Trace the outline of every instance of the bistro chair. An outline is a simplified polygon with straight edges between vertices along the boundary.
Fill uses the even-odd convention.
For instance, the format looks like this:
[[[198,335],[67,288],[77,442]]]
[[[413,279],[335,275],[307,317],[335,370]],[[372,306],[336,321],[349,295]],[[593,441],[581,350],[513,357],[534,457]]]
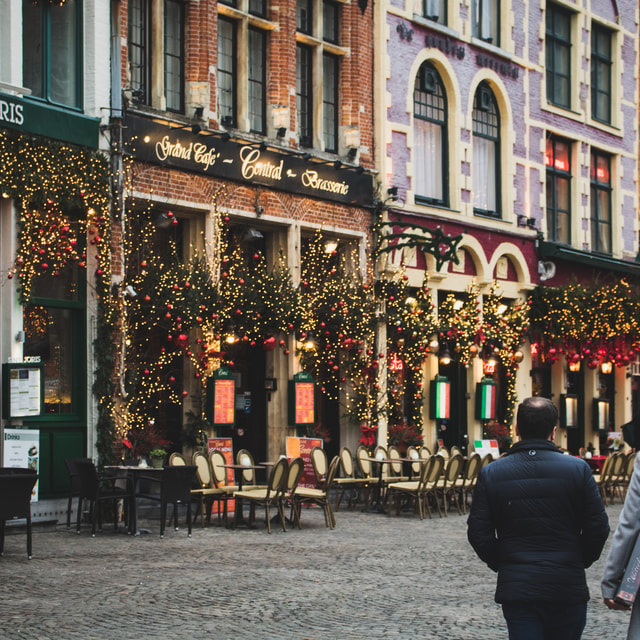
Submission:
[[[482,461],[481,456],[477,453],[473,453],[466,462],[463,472],[456,482],[457,495],[462,513],[466,513],[468,499],[471,495],[475,487],[480,470]]]
[[[339,455],[343,476],[334,478],[334,482],[337,486],[336,491],[335,511],[339,511],[339,506],[347,490],[349,490],[349,494],[348,507],[351,508],[353,504],[357,503],[358,488],[362,488],[367,492],[370,478],[362,477],[356,477],[352,453],[348,447],[342,447]]]
[[[438,482],[443,472],[445,464],[445,459],[441,456],[437,454],[433,456],[434,463],[429,470],[423,487],[424,502],[431,520],[432,515],[430,503],[432,501],[435,503],[440,517],[442,517],[442,512],[441,510],[437,492],[438,488]]]
[[[76,459],[75,463],[78,476],[79,493],[76,532],[80,533],[84,502],[88,500],[92,527],[92,537],[95,537],[97,524],[101,529],[102,517],[102,506],[104,502],[111,502],[113,506],[114,520],[114,530],[118,529],[118,501],[122,501],[128,514],[135,507],[131,503],[133,495],[130,478],[100,473],[91,459]]]
[[[213,500],[218,502],[218,516],[220,519],[220,506],[223,505],[223,516],[225,524],[227,523],[228,506],[228,502],[232,497],[234,492],[238,490],[238,485],[227,484],[228,480],[228,469],[223,466],[227,463],[223,453],[217,449],[209,451],[209,461],[213,478],[214,486],[217,492],[212,494]]]
[[[418,449],[419,458],[423,459],[427,459],[432,455],[430,450],[428,447],[422,446]]]
[[[454,500],[459,514],[461,514],[460,506],[456,498],[457,482],[463,467],[464,461],[461,454],[454,454],[446,461],[444,471],[438,481],[436,491],[442,500],[445,516],[448,516],[448,503],[450,499]]]
[[[192,488],[198,468],[194,465],[175,465],[166,467],[159,473],[159,477],[155,475],[146,477],[148,480],[159,484],[159,493],[139,493],[138,497],[160,502],[160,538],[164,538],[165,526],[167,519],[167,507],[170,503],[173,507],[172,517],[174,521],[174,530],[179,531],[178,514],[178,507],[183,504],[186,508],[186,514],[188,533],[188,537],[192,536],[191,506],[192,502]]]
[[[298,487],[293,497],[292,504],[296,512],[296,520],[299,524],[301,512],[301,507],[303,503],[316,504],[324,509],[325,525],[331,529],[334,529],[336,525],[335,517],[331,507],[330,492],[340,461],[339,457],[335,456],[330,462],[323,489],[303,487]]]
[[[368,507],[370,495],[372,488],[379,490],[379,478],[373,475],[373,467],[369,453],[366,447],[361,444],[356,451],[356,459],[360,475],[367,480],[365,498],[365,508]]]
[[[400,458],[402,457],[398,448],[392,444],[388,448],[388,458],[394,460],[399,460],[389,465],[388,482],[400,482],[409,480],[408,476],[403,476],[403,464]]]
[[[243,490],[263,489],[267,486],[257,484],[256,479],[255,469],[252,468],[255,464],[253,456],[247,449],[240,449],[236,455],[236,464],[248,467],[241,471],[242,477],[242,482]]]
[[[39,476],[34,470],[26,468],[1,468],[0,473],[0,555],[4,554],[5,522],[14,518],[24,518],[26,522],[27,544],[27,553],[28,559],[32,559],[32,536],[31,499],[33,489]]]
[[[323,486],[328,472],[328,460],[326,452],[322,447],[313,447],[310,453],[310,457],[316,480],[316,485],[319,489]]]
[[[421,467],[418,479],[390,483],[387,490],[388,514],[391,515],[391,507],[395,500],[396,515],[400,514],[401,503],[407,504],[409,500],[414,500],[416,510],[421,521],[425,516],[425,491],[427,480],[433,466],[436,462],[435,457],[431,456],[430,458],[418,463]]]
[[[253,521],[255,510],[255,506],[263,506],[265,509],[265,519],[268,532],[271,533],[270,510],[270,506],[274,505],[277,509],[281,520],[283,531],[286,531],[286,525],[283,506],[282,493],[285,489],[287,481],[287,473],[288,463],[286,458],[280,458],[273,466],[270,471],[269,478],[266,488],[251,489],[234,492],[234,498],[237,500],[247,501],[251,506],[251,521]],[[237,503],[236,505],[232,528],[235,529],[237,525],[239,510]]]
[[[411,478],[409,479],[415,480],[419,479],[420,473],[422,466],[420,460],[420,456],[417,449],[412,445],[407,447],[406,453],[406,457],[412,461],[409,466]]]
[[[204,525],[205,514],[208,525],[210,523],[212,506],[214,501],[221,498],[226,499],[226,491],[215,486],[213,473],[210,464],[210,459],[200,451],[195,451],[192,456],[192,464],[196,469],[196,473],[197,487],[191,488],[191,495],[199,503],[199,508],[194,519],[196,519],[199,511],[202,528]]]
[[[72,505],[74,497],[79,499],[80,493],[80,479],[76,464],[77,460],[87,461],[91,462],[90,458],[75,458],[71,457],[65,459],[65,465],[68,471],[70,484],[67,508],[67,522],[66,524],[68,530],[71,526]]]
[[[282,512],[283,514],[287,503],[291,505],[292,521],[300,529],[301,527],[299,519],[292,503],[301,478],[304,470],[304,460],[300,457],[296,457],[289,463],[287,473],[286,481],[284,489],[281,494]]]
[[[169,456],[169,460],[168,462],[169,466],[187,466],[187,461],[183,454],[178,452],[174,452]]]

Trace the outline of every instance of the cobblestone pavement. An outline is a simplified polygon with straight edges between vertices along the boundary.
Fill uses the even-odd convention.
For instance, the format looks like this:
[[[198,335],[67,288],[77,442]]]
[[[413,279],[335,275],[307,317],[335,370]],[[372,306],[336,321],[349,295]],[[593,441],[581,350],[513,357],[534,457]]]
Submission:
[[[441,640],[507,639],[506,627],[499,606],[492,602],[496,576],[476,558],[466,540],[466,517],[457,514],[420,521],[410,512],[397,516],[339,510],[336,530],[326,530],[321,512],[316,507],[303,511],[302,530],[283,531],[277,525],[270,536],[259,519],[257,529],[228,530],[216,523],[202,529],[198,523],[189,539],[185,529],[168,528],[163,540],[158,537],[159,521],[150,517],[142,523],[153,531],[136,537],[114,532],[109,525],[93,539],[85,525],[80,536],[60,523],[54,531],[34,533],[34,557],[28,561],[24,534],[8,535],[0,565],[0,638],[49,640],[100,639],[114,640],[191,639],[295,639],[306,640],[414,638]],[[584,640],[624,638],[629,614],[607,610],[600,600],[599,581],[604,557],[587,571],[592,595]],[[613,530],[621,505],[607,507]]]

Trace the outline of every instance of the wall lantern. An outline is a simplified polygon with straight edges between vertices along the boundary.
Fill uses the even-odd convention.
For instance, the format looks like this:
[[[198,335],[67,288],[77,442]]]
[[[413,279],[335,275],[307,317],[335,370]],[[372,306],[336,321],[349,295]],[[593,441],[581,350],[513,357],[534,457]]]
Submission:
[[[611,374],[613,370],[613,363],[609,361],[606,361],[601,363],[600,367],[602,375],[603,374]]]
[[[578,401],[578,396],[566,394],[560,394],[560,426],[564,428],[574,428],[579,426]]]

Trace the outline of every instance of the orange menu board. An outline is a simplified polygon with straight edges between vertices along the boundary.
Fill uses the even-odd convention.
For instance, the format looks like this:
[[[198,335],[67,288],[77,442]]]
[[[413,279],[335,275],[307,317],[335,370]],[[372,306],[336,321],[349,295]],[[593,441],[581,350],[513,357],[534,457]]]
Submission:
[[[314,387],[314,382],[295,382],[295,424],[313,424],[315,420]]]
[[[235,417],[235,380],[231,379],[214,379],[214,401],[213,424],[233,424]]]
[[[322,439],[316,438],[294,437],[286,437],[286,456],[290,460],[296,457],[301,457],[304,462],[304,468],[303,473],[299,485],[312,488],[316,486],[316,480],[311,461],[311,450],[315,447],[322,447],[323,443]]]

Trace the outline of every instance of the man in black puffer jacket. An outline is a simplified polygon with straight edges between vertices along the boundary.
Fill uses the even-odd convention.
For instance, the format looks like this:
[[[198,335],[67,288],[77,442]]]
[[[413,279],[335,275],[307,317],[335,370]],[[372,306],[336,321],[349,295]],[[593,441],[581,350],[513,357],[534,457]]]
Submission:
[[[483,468],[479,476],[468,521],[468,539],[477,554],[498,576],[495,600],[501,604],[511,640],[579,640],[586,623],[586,610],[589,597],[585,571],[600,555],[609,532],[608,518],[590,467],[581,459],[562,454],[553,442],[558,415],[556,407],[547,398],[531,397],[522,402],[517,411],[516,433],[522,440],[511,448],[508,454]]]

